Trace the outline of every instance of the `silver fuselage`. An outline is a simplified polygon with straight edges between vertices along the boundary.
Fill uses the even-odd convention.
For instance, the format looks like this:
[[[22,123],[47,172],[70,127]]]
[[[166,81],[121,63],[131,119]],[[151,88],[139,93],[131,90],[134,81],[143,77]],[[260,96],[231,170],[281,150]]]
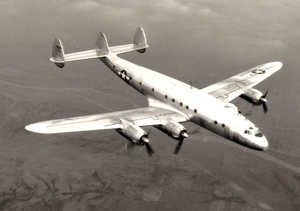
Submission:
[[[172,110],[174,110],[185,115],[194,123],[230,140],[250,148],[260,150],[264,150],[268,148],[268,142],[265,137],[255,125],[239,112],[237,107],[230,103],[223,102],[204,92],[192,86],[162,74],[135,64],[120,58],[113,54],[111,54],[105,57],[99,59],[106,65],[118,76],[128,84],[146,97],[150,106],[166,108]]]

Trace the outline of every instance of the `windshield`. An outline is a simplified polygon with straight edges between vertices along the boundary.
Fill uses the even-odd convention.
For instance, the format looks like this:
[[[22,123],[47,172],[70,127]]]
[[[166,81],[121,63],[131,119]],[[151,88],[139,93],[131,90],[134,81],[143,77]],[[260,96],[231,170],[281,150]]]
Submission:
[[[254,135],[257,137],[263,137],[263,133],[257,128],[254,129],[253,127],[248,127],[250,128],[244,131],[245,134]]]

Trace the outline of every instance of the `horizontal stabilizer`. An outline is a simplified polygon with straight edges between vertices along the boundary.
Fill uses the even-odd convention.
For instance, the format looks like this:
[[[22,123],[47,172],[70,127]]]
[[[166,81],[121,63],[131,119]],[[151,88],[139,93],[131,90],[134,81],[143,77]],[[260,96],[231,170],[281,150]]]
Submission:
[[[63,47],[59,39],[56,38],[54,42],[53,48],[53,52],[55,52],[50,59],[50,61],[54,62],[58,67],[63,68],[65,63],[68,62],[84,60],[93,59],[97,58],[104,57],[109,53],[107,52],[99,49],[95,49],[86,51],[76,52],[77,53],[64,54],[63,51]],[[60,44],[61,45],[56,45],[56,40],[58,40]],[[62,53],[61,54],[57,53],[55,53],[59,51],[60,48]],[[60,46],[61,48],[58,47]]]
[[[123,45],[112,47],[110,48],[111,52],[115,53],[116,54],[120,54],[129,52],[133,51],[137,51],[140,53],[144,53],[149,46],[147,43],[146,36],[144,31],[142,27],[138,27],[135,32],[133,42],[133,44]]]
[[[57,37],[54,41],[52,53],[52,58],[51,56],[50,61],[54,62],[58,67],[63,68],[65,63],[68,62],[84,60],[104,57],[110,54],[120,54],[129,52],[133,51],[137,51],[141,53],[144,53],[148,47],[144,30],[140,27],[138,27],[135,32],[134,36],[133,43],[131,44],[109,47],[105,34],[101,31],[99,34],[96,41],[97,49],[90,50],[67,54],[64,54],[63,46],[61,42]]]

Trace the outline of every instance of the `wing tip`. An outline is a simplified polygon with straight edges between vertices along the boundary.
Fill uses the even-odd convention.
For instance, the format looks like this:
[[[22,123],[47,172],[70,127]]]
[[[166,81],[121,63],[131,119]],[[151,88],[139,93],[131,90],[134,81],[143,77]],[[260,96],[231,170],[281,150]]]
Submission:
[[[28,125],[24,128],[27,130],[27,131],[37,133],[41,133],[46,134],[45,129],[44,131],[44,127],[43,127],[39,124],[36,123]]]
[[[279,61],[273,61],[275,62],[270,62],[265,64],[264,66],[270,66],[276,69],[277,70],[281,69],[283,65],[283,63]]]
[[[282,62],[278,61],[274,62],[273,62],[275,67],[279,70],[280,69],[282,68],[283,64]]]

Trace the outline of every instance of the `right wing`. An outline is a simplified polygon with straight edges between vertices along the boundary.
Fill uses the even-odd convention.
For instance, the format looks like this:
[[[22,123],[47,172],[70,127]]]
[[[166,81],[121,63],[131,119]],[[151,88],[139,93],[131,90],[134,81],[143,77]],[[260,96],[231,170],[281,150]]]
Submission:
[[[26,126],[26,130],[38,133],[50,134],[57,133],[77,132],[82,131],[88,131],[110,129],[119,129],[123,128],[122,119],[124,119],[138,126],[142,126],[159,125],[164,124],[165,119],[171,119],[177,122],[185,122],[189,120],[187,116],[178,112],[162,108],[152,107],[145,107],[147,108],[142,108],[124,111],[113,112],[109,113],[93,115],[78,117],[52,120],[36,123]]]
[[[245,88],[251,88],[267,78],[279,70],[282,66],[282,62],[272,62],[257,66],[241,73],[219,82],[200,90],[213,96],[218,99],[225,102],[229,102],[244,93]]]

